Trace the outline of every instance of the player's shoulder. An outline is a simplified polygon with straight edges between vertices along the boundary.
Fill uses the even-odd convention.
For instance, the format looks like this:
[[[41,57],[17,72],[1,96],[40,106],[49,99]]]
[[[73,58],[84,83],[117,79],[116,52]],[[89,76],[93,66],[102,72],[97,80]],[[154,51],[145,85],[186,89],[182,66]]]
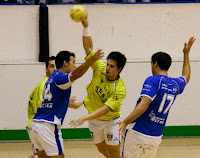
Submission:
[[[117,84],[121,86],[125,86],[124,83],[124,81],[122,77],[120,75],[117,81]]]
[[[50,77],[44,76],[43,80],[41,80],[41,84],[42,83],[46,82],[49,78]]]
[[[126,91],[125,90],[125,86],[124,81],[121,76],[120,76],[118,80],[116,82],[116,88],[122,90]]]
[[[180,77],[174,78],[172,78],[173,81],[178,84],[186,84],[186,80],[185,77],[181,76]]]
[[[183,82],[187,81],[186,80],[185,77],[181,76],[180,77],[172,78],[172,80]]]
[[[47,76],[43,76],[45,77],[41,80],[39,82],[35,88],[39,87],[48,80],[48,77]]]
[[[61,78],[69,74],[70,73],[64,73],[58,70],[56,70],[51,76],[51,78],[57,78],[55,79]]]
[[[54,82],[57,81],[61,80],[63,77],[64,73],[60,72],[62,71],[56,70],[49,78],[48,80],[51,84],[53,80]]]
[[[51,75],[52,77],[57,76],[61,76],[63,73],[61,71],[57,70]]]
[[[162,82],[164,82],[164,81],[167,77],[168,76],[160,75],[155,75],[147,77],[145,81],[144,82],[144,86],[150,87],[148,86],[153,87],[159,87]]]

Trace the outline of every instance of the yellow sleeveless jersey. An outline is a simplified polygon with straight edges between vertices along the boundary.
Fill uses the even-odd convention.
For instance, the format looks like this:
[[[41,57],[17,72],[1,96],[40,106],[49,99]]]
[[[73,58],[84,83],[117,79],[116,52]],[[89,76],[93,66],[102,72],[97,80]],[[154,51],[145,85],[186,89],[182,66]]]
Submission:
[[[45,76],[43,80],[38,83],[38,84],[32,92],[30,96],[29,95],[28,110],[28,121],[27,128],[30,128],[34,117],[37,112],[37,108],[41,106],[43,99],[43,92],[45,83],[48,79],[49,78]]]
[[[121,103],[123,99],[124,99],[126,95],[126,91],[123,79],[122,80],[121,75],[118,80],[113,81],[109,81],[106,77],[106,65],[100,60],[98,60],[91,66],[93,70],[93,77],[91,83],[87,85],[87,96],[84,100],[84,104],[89,113],[91,113],[102,107],[106,104],[112,110],[105,115],[97,119],[99,120],[111,120],[116,118],[120,116],[121,114]],[[95,54],[94,50],[84,59],[87,60]]]

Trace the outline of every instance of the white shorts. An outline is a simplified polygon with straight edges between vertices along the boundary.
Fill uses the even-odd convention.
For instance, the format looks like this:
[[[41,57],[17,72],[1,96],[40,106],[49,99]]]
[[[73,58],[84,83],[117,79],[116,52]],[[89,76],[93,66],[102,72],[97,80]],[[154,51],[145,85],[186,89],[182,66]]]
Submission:
[[[64,153],[63,149],[63,143],[62,134],[60,130],[60,126],[46,122],[40,121],[33,121],[32,123],[32,127],[29,134],[31,140],[35,147],[40,151],[44,150],[47,156],[54,156],[61,155]]]
[[[116,123],[122,118],[118,117],[120,118],[116,118],[118,119],[108,121],[94,120],[89,121],[89,130],[92,132],[93,136],[93,142],[96,144],[100,143],[105,140],[106,144],[111,145],[119,145],[120,140],[119,129],[119,125]]]
[[[132,130],[126,130],[125,136],[124,139],[124,143],[122,151],[122,158],[154,158],[156,154],[157,150],[158,147],[161,142],[161,137],[152,137],[141,134],[131,129]]]
[[[32,142],[32,149],[34,156],[34,158],[37,157],[37,150],[38,150],[34,144]],[[29,137],[31,140],[30,135],[30,130],[31,129],[27,128],[27,132],[29,136]]]

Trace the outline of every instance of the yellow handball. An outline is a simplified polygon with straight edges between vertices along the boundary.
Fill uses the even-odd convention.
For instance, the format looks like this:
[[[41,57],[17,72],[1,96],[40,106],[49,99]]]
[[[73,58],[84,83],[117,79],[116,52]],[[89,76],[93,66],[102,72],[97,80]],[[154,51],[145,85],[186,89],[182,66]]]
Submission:
[[[87,18],[87,12],[83,6],[79,5],[75,5],[75,7],[74,5],[70,11],[70,15],[73,20],[77,22],[81,22]]]

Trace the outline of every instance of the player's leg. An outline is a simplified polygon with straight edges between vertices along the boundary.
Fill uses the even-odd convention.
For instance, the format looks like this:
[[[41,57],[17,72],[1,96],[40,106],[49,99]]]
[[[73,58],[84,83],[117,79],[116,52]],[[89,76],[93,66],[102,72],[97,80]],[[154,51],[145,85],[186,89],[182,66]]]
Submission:
[[[38,158],[37,151],[38,150],[34,144],[32,142],[32,147],[33,155],[26,157],[27,158]],[[29,136],[30,139],[30,130],[31,129],[27,128],[27,132]]]
[[[38,151],[38,157],[41,158],[64,158],[64,154],[56,156],[47,156],[44,150],[42,151]]]
[[[45,146],[45,148],[49,147],[46,142],[44,142],[43,138],[42,139],[40,135],[42,134],[39,132],[38,134],[38,131],[40,131],[39,129],[41,129],[42,126],[41,126],[41,122],[39,123],[40,125],[36,128],[38,128],[37,131],[37,133],[35,130],[31,130],[30,134],[30,138],[34,145],[34,148],[37,148],[37,154],[38,158],[50,158],[48,157],[53,158],[64,158],[64,155],[63,154],[55,156],[47,156],[45,151],[44,150],[42,146]],[[34,123],[33,128],[35,128],[36,127]],[[45,129],[44,132],[42,132],[43,135],[46,135],[43,133],[45,133]],[[52,149],[51,147],[47,150],[51,150]],[[61,133],[59,133],[59,136],[61,136]],[[46,138],[48,138],[47,136],[43,136]],[[44,127],[42,128],[46,129],[46,127]],[[49,141],[51,139],[49,136]],[[50,129],[49,127],[47,128]],[[50,131],[52,130],[48,130]]]
[[[47,158],[64,158],[64,154],[56,156],[47,156]]]
[[[120,158],[120,144],[118,145],[107,145],[107,149],[110,156],[109,158]]]
[[[109,152],[106,142],[105,144],[105,140],[104,140],[100,143],[94,145],[96,145],[99,152],[103,154],[106,158],[110,158]]]
[[[42,147],[45,152],[40,152],[41,151],[39,147],[39,152],[38,151],[39,158],[63,158],[64,156],[63,148],[63,144],[62,135],[60,130],[60,126],[57,126],[57,125],[45,122],[42,122],[34,121],[32,125],[32,128],[36,130],[38,137],[38,139],[37,140]]]
[[[160,144],[162,139],[160,138],[162,137],[151,137],[141,136],[140,134],[139,138],[140,136],[139,140],[142,140],[144,145],[143,146],[143,157],[146,158],[154,158],[156,154],[157,150],[157,148],[158,148]]]
[[[133,131],[129,130],[127,130],[124,137],[124,142],[122,152],[122,158],[142,158],[143,152],[143,146],[140,144],[138,144],[137,137]]]
[[[40,139],[38,134],[35,130],[31,129],[29,132],[29,136],[31,140],[32,144],[34,144],[34,149],[38,148],[36,149],[38,150],[33,152],[37,154],[36,157],[41,158],[47,158],[46,154],[45,154],[44,150],[41,145],[39,141],[37,140]]]
[[[30,156],[24,158],[34,158],[34,155],[30,155],[32,156]]]
[[[40,151],[37,152],[39,158],[47,158],[47,156],[44,150]]]
[[[110,157],[111,158],[120,158],[120,142],[119,125],[116,123],[121,119],[119,118],[114,120],[108,121],[107,125],[104,129],[104,138],[107,145],[107,147],[106,147],[109,153]]]
[[[143,154],[143,158],[154,158],[156,154],[157,150],[157,147],[152,145],[144,145],[143,150],[144,151]]]
[[[97,147],[98,151],[104,155],[105,157],[109,157],[107,148],[104,138],[105,140],[104,135],[104,129],[106,122],[107,121],[92,120],[90,121],[89,122],[89,129],[91,132],[93,136],[93,141],[94,143]]]
[[[145,141],[145,146],[144,144],[143,149],[144,153],[143,151],[143,157],[146,158],[154,158],[157,152],[157,150],[161,142],[161,137],[156,137],[150,138],[152,137],[146,138],[144,137],[143,141],[144,139]]]

